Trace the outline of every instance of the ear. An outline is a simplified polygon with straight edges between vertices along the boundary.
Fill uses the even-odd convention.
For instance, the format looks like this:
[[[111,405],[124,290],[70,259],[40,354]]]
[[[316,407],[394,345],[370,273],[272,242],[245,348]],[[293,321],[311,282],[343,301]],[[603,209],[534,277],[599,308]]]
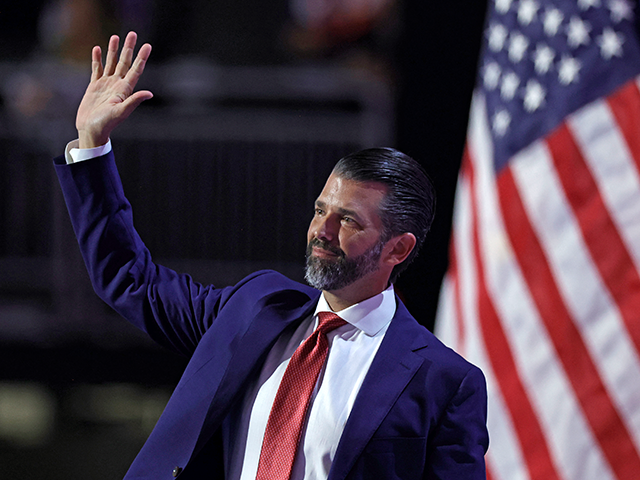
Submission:
[[[412,233],[407,232],[390,239],[386,244],[383,251],[383,262],[390,266],[394,266],[403,262],[411,252],[415,246],[417,241],[416,238]]]

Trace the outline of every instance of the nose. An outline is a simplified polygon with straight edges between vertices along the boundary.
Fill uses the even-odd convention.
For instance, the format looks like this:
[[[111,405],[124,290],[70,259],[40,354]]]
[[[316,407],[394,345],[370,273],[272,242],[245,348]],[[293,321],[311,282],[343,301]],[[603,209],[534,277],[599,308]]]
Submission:
[[[338,227],[339,223],[337,222],[329,216],[323,216],[325,217],[314,218],[312,225],[312,230],[313,236],[321,240],[331,243],[337,238],[338,234]]]

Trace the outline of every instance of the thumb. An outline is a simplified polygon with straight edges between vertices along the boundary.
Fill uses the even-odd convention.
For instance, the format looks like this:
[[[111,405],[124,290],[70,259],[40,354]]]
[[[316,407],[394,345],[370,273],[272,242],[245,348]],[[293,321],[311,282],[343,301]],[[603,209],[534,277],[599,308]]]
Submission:
[[[121,104],[122,116],[123,119],[128,117],[143,101],[153,98],[153,93],[147,90],[144,90],[136,92],[130,96]]]

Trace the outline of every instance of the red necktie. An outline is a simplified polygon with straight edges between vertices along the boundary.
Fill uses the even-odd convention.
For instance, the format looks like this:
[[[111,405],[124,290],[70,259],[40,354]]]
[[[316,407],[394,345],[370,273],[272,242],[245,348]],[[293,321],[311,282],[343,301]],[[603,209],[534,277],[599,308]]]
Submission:
[[[332,312],[318,312],[319,324],[317,328],[296,350],[292,356],[283,376],[272,407],[266,428],[257,473],[256,480],[288,480],[291,473],[312,393],[328,353],[328,341],[325,334],[347,323]]]

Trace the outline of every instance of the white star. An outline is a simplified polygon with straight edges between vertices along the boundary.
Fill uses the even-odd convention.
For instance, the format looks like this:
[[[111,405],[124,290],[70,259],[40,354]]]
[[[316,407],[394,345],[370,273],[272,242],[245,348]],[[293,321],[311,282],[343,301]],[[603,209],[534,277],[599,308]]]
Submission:
[[[507,13],[509,10],[511,6],[512,2],[512,0],[495,0],[495,8],[498,13],[503,14]]]
[[[555,8],[545,11],[543,21],[544,31],[547,36],[551,37],[556,35],[562,22],[564,18],[563,12]]]
[[[581,62],[577,59],[569,56],[563,56],[559,63],[558,70],[558,78],[560,83],[566,86],[572,83],[578,79],[578,75],[582,66]]]
[[[511,121],[511,117],[508,111],[502,109],[494,114],[492,123],[492,127],[494,132],[496,136],[501,137],[505,135],[510,125]]]
[[[601,5],[600,0],[578,0],[578,5],[581,10],[584,11],[588,10],[591,7],[598,7]]]
[[[548,46],[544,44],[538,44],[534,53],[534,63],[536,72],[541,75],[547,73],[551,67],[552,64],[555,57],[555,52]]]
[[[584,21],[579,17],[573,16],[570,20],[569,24],[567,28],[568,44],[571,48],[576,48],[582,45],[588,45],[590,41],[589,33],[591,32],[591,27],[589,23]]]
[[[516,91],[520,84],[520,80],[518,76],[514,72],[510,72],[503,76],[500,88],[500,93],[503,100],[508,101],[514,98]]]
[[[490,49],[495,52],[502,50],[508,35],[508,29],[504,25],[493,23],[489,28],[489,33],[488,44]]]
[[[484,85],[487,90],[494,90],[498,86],[501,74],[501,68],[497,62],[492,62],[484,66],[483,77],[483,81]]]
[[[546,92],[544,88],[539,82],[534,79],[530,79],[527,83],[525,90],[524,105],[525,109],[530,113],[534,112],[542,106],[545,102]]]
[[[622,46],[624,42],[624,38],[622,34],[613,30],[609,27],[606,27],[603,31],[602,35],[597,38],[597,42],[600,47],[601,56],[606,60],[610,60],[613,56],[622,57]]]
[[[529,45],[529,41],[527,37],[522,34],[517,32],[513,32],[510,37],[509,41],[508,54],[509,58],[513,63],[517,63],[521,61]]]
[[[538,10],[541,6],[534,0],[520,0],[517,15],[518,20],[521,25],[526,26],[530,24],[535,18]]]
[[[611,12],[611,19],[614,23],[618,23],[623,20],[627,20],[632,21],[634,18],[633,7],[631,3],[627,0],[610,0],[608,3],[608,7]]]

